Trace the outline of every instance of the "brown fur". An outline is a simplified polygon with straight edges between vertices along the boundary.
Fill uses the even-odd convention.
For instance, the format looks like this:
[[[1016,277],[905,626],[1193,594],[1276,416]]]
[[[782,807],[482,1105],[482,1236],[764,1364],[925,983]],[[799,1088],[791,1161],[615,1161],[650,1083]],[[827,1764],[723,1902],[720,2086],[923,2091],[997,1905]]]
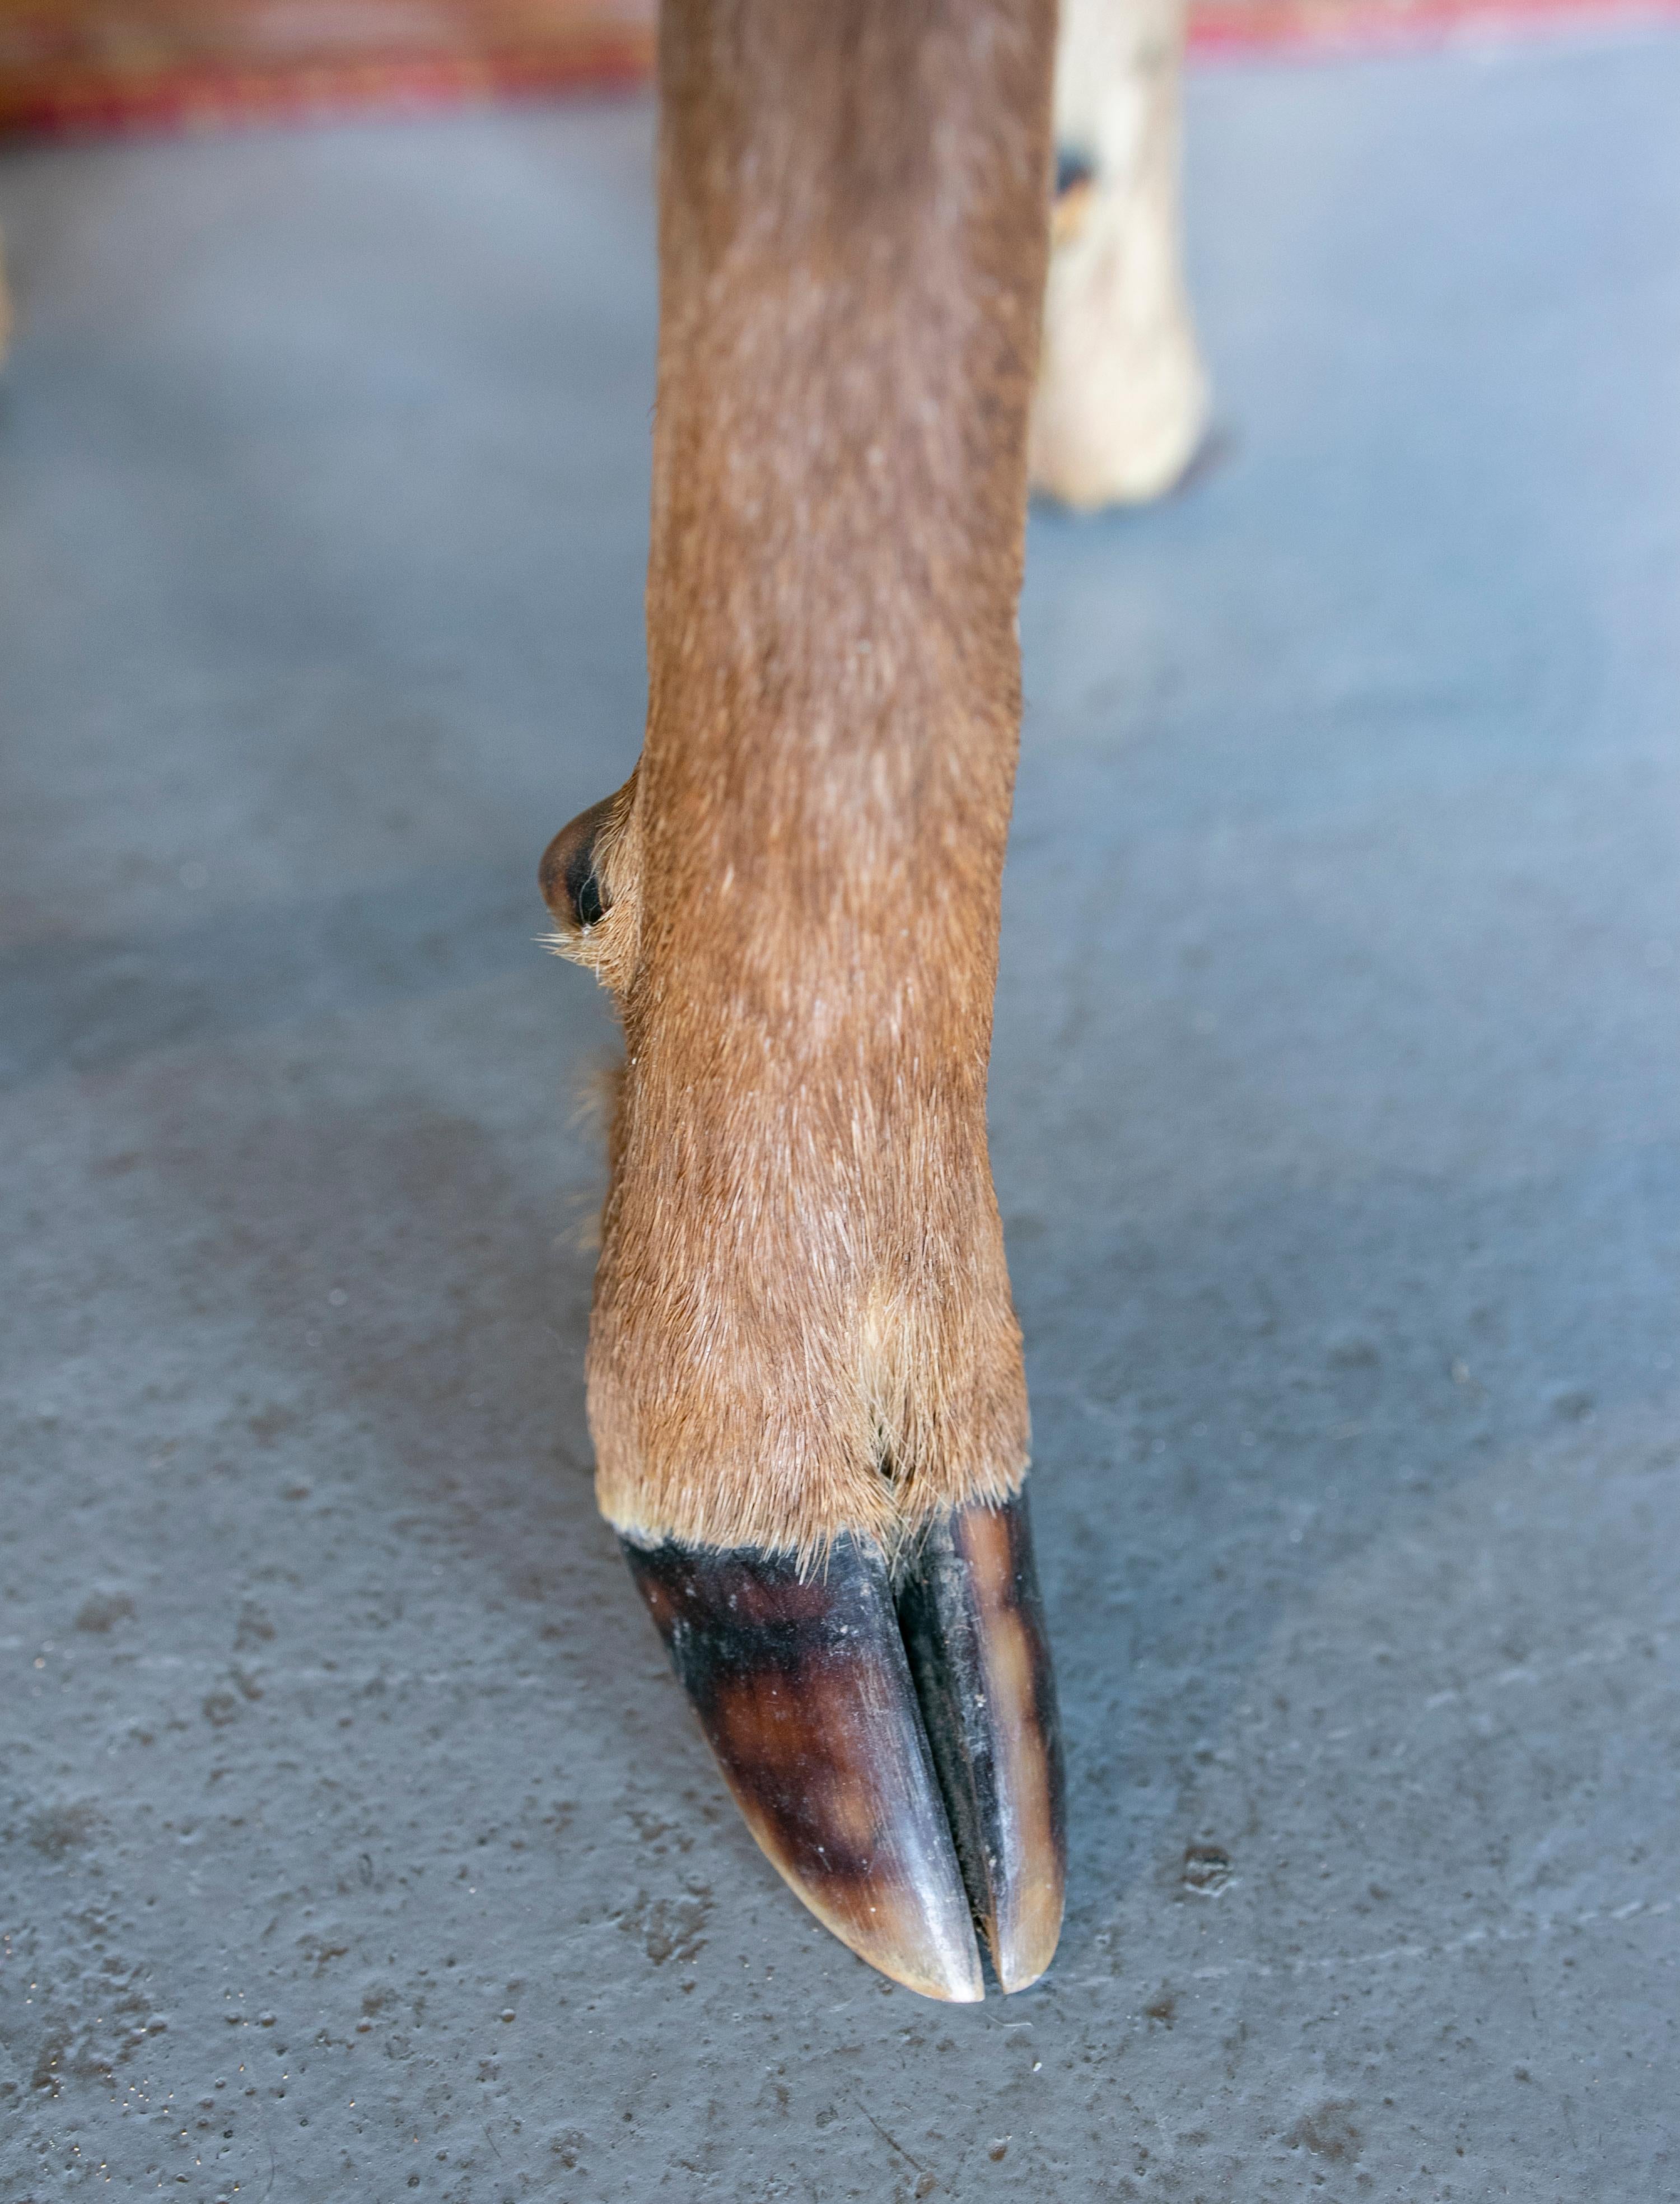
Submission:
[[[660,33],[660,339],[648,619],[651,698],[642,761],[597,844],[606,915],[561,941],[614,988],[627,1043],[588,1367],[602,1510],[631,1535],[818,1554],[843,1529],[891,1542],[942,1506],[1013,1490],[1027,1462],[1026,1388],[985,1146],[985,1105],[1003,853],[1017,742],[1026,425],[1045,260],[1053,15],[1048,0],[665,0]]]

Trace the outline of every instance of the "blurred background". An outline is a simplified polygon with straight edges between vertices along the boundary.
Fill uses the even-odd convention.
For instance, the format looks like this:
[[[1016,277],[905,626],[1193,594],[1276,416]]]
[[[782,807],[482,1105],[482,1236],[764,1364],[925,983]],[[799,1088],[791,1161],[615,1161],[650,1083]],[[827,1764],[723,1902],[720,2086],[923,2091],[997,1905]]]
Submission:
[[[164,123],[198,128],[259,116],[322,116],[374,108],[408,110],[489,97],[538,97],[558,91],[636,82],[651,72],[657,0],[0,0],[0,132],[121,129]],[[1662,14],[1666,0],[1192,0],[1189,33],[1192,50],[1329,48],[1431,40],[1468,24]]]
[[[121,127],[163,121],[198,127],[252,115],[319,114],[367,105],[414,107],[488,95],[529,94],[637,80],[650,66],[655,9],[651,0],[10,0],[0,11],[0,128]]]

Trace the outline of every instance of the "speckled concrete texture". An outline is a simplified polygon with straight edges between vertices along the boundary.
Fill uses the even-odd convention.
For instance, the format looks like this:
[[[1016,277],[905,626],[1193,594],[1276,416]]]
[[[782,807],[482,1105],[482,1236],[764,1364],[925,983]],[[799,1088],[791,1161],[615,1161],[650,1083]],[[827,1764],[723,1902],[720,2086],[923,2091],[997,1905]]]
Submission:
[[[612,1035],[588,981],[542,958],[532,873],[547,833],[624,773],[636,745],[654,284],[645,106],[4,156],[0,194],[24,319],[0,406],[1,1019],[5,1474],[0,1524],[0,2198],[30,2204],[86,2190],[266,2204],[1171,2199],[1642,2204],[1680,2195],[1680,41],[1205,73],[1191,98],[1195,280],[1227,431],[1222,464],[1163,510],[1094,522],[1035,518],[1024,620],[1030,694],[993,1079],[996,1155],[1035,1389],[1038,1520],[1074,1783],[1071,1911],[1054,1974],[1016,2000],[942,2010],[880,1982],[806,1919],[730,1810],[590,1496],[580,1383],[600,1146],[574,1098]]]

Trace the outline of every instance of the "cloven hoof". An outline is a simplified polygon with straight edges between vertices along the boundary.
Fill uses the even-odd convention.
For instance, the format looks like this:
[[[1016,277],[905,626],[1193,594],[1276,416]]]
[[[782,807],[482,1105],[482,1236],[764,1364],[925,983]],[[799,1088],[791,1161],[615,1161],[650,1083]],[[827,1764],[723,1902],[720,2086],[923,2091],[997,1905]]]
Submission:
[[[802,1902],[843,1942],[890,1979],[932,1999],[971,2003],[985,1997],[977,1927],[1005,1993],[1027,1988],[1048,1968],[1060,1933],[1065,1875],[1063,1776],[1055,1690],[1023,1493],[998,1506],[973,1504],[936,1520],[893,1565],[873,1545],[843,1537],[814,1573],[754,1549],[711,1549],[622,1541],[626,1557],[728,1786],[760,1847]]]

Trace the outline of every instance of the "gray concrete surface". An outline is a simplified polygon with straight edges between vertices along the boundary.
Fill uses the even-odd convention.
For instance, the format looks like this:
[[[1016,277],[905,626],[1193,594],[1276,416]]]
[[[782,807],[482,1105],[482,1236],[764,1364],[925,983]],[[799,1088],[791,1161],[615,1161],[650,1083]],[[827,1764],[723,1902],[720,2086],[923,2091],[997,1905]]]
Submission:
[[[533,862],[551,828],[622,775],[636,749],[653,303],[647,111],[638,104],[221,141],[7,153],[0,187],[25,321],[0,419],[5,1285],[0,2198],[94,2192],[271,2202],[868,2199],[1650,2200],[1679,2195],[1677,2071],[1680,981],[1680,41],[1609,46],[1204,74],[1191,102],[1196,279],[1230,441],[1224,467],[1164,511],[1087,524],[1038,517],[1024,617],[1030,696],[994,1076],[997,1161],[1035,1384],[1038,1522],[1072,1746],[1073,1893],[1059,1964],[1033,1993],[951,2011],[884,1986],[806,1920],[729,1810],[590,1498],[580,1385],[598,1142],[571,1099],[611,1028],[587,981],[538,955]]]

